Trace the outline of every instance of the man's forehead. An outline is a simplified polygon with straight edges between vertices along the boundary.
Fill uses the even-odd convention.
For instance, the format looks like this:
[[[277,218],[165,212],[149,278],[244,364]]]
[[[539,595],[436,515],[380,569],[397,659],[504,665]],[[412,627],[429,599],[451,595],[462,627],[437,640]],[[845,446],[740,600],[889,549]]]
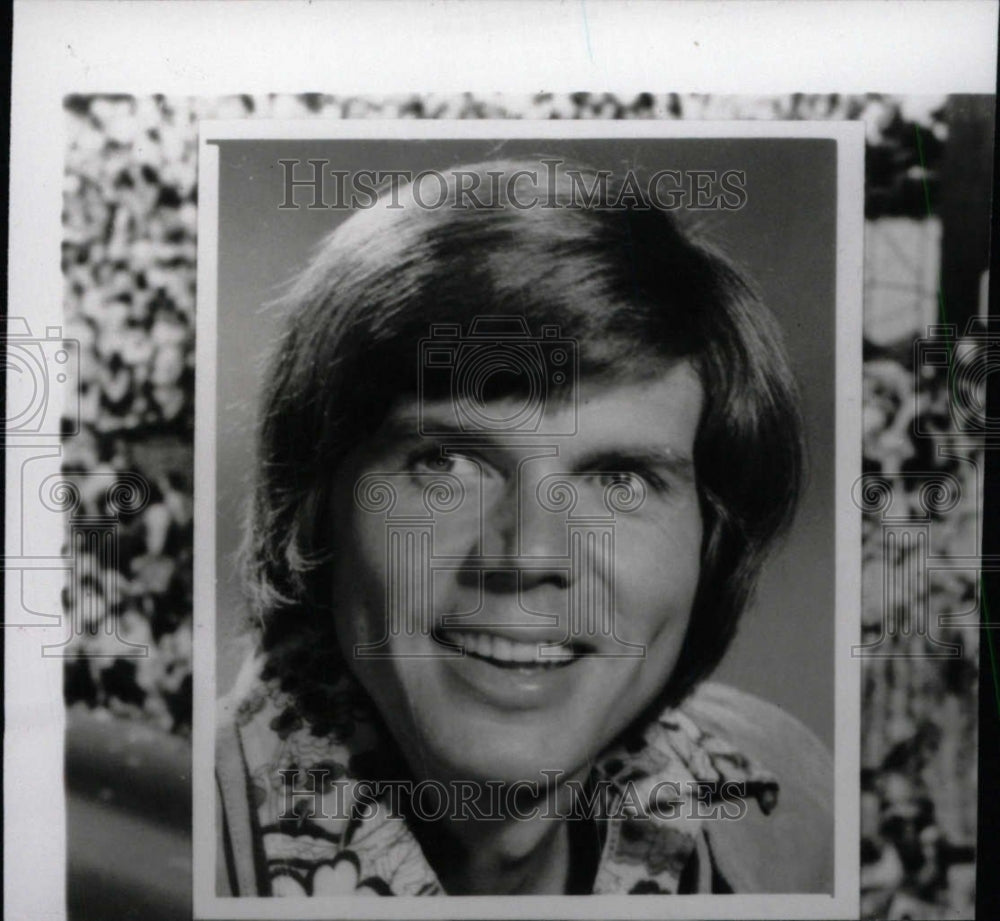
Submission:
[[[540,401],[533,407],[526,396],[479,402],[469,398],[402,398],[392,407],[378,433],[379,440],[434,440],[458,443],[477,442],[502,446],[558,444],[564,452],[585,451],[602,447],[670,451],[680,457],[691,453],[702,406],[702,389],[695,371],[684,362],[653,378],[628,382],[582,382],[579,387],[551,402]]]

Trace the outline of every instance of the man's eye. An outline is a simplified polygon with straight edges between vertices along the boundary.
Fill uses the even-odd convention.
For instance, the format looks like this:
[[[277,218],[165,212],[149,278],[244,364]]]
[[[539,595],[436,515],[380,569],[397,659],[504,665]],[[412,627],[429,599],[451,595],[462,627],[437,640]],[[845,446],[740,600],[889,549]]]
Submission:
[[[666,487],[661,477],[651,471],[627,470],[619,471],[600,471],[596,473],[596,478],[599,485],[606,489],[612,487],[625,488],[637,493],[648,491],[661,491]]]
[[[439,450],[429,450],[414,454],[408,459],[407,466],[412,472],[425,473],[450,474],[456,476],[470,476],[477,475],[480,470],[479,465],[470,457],[458,454],[452,454],[442,455]]]

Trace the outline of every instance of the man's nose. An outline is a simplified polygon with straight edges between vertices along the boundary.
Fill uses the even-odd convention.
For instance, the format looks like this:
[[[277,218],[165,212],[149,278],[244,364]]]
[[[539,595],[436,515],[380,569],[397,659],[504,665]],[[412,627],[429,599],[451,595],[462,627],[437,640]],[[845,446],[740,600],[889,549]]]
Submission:
[[[494,558],[495,568],[487,563],[490,573],[486,582],[494,589],[519,586],[523,591],[544,583],[567,587],[570,579],[568,560],[567,523],[565,513],[544,508],[537,495],[538,474],[521,466],[519,476],[511,478],[494,506],[488,511],[484,531],[484,556]]]

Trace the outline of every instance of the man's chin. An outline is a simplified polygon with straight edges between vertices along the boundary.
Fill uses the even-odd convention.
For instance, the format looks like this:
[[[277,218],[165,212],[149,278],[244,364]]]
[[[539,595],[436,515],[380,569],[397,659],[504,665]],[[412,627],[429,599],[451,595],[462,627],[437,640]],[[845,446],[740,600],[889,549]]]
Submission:
[[[585,778],[591,762],[586,753],[575,749],[564,750],[546,743],[544,735],[522,733],[516,735],[496,733],[486,737],[469,733],[460,744],[440,749],[424,762],[424,776],[452,782],[469,781],[486,788],[493,786],[506,787],[517,783],[528,790],[527,783],[542,792],[550,785],[572,778]],[[429,770],[431,763],[436,763],[436,767]]]

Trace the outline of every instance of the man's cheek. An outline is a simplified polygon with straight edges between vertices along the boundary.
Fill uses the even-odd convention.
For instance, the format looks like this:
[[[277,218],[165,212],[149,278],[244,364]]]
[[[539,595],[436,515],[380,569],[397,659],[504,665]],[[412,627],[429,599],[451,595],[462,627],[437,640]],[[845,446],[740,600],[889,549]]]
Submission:
[[[656,579],[635,580],[622,591],[616,593],[614,614],[619,637],[630,642],[650,642],[686,629],[693,603],[696,582],[685,573],[676,580],[667,575]],[[619,578],[619,583],[625,583],[625,579]]]
[[[483,522],[489,520],[489,509],[484,515],[475,499],[467,495],[461,507],[457,511],[436,517],[432,552],[437,555],[462,558],[482,549],[483,535],[488,529]]]

